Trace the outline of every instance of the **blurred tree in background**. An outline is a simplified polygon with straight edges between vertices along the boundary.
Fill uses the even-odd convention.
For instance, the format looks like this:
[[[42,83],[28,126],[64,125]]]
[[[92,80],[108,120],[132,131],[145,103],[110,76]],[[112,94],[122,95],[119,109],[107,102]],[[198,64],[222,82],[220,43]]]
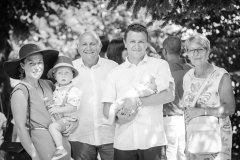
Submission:
[[[2,62],[8,59],[13,59],[17,58],[17,53],[21,45],[30,42],[38,43],[44,47],[53,48],[58,50],[63,54],[67,55],[74,59],[79,56],[76,50],[76,44],[79,34],[88,29],[94,30],[101,36],[107,36],[110,40],[116,38],[122,37],[127,25],[136,21],[146,25],[150,33],[150,43],[160,52],[163,39],[170,35],[176,35],[182,38],[183,41],[191,34],[198,32],[205,34],[211,42],[212,50],[210,61],[217,65],[225,68],[231,73],[237,105],[236,113],[231,118],[234,132],[233,141],[233,160],[240,159],[240,143],[239,124],[238,120],[240,115],[240,89],[239,85],[240,79],[238,74],[240,69],[240,40],[240,31],[239,27],[240,19],[240,0],[148,0],[93,0],[89,1],[83,0],[60,0],[56,1],[50,0],[1,0],[0,7],[0,80],[1,96],[4,103],[4,110],[5,114],[9,108],[9,102],[8,100],[11,89],[10,90],[9,80],[2,70]]]

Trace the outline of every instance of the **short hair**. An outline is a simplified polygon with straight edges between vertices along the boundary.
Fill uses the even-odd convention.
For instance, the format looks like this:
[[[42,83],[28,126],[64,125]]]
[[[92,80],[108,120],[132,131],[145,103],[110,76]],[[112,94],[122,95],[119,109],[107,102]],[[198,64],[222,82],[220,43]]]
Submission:
[[[81,40],[83,36],[88,34],[93,36],[96,40],[100,47],[102,47],[102,45],[101,41],[99,37],[96,33],[97,32],[91,31],[87,31],[83,33],[82,33],[79,38],[79,42]]]
[[[108,59],[112,60],[119,64],[123,63],[125,61],[122,58],[122,53],[125,48],[124,44],[123,39],[113,39],[109,44],[107,50],[107,55]]]
[[[200,45],[205,49],[208,51],[206,52],[210,52],[210,42],[207,38],[207,37],[201,34],[198,34],[194,35],[188,38],[185,42],[185,48],[188,52],[190,43],[194,42]]]
[[[126,30],[124,34],[124,40],[126,40],[128,32],[132,31],[137,32],[141,32],[145,33],[147,37],[147,42],[148,40],[148,32],[146,26],[143,25],[139,23],[134,23],[130,25],[129,25]]]
[[[170,36],[166,38],[163,42],[163,48],[166,49],[167,52],[171,54],[176,54],[180,55],[181,49],[181,39],[179,37],[175,36]]]

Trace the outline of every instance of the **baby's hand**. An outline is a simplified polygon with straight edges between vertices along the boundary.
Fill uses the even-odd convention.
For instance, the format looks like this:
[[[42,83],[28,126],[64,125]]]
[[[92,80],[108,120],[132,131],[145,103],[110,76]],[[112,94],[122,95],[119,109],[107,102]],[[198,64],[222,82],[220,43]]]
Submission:
[[[60,107],[53,107],[49,109],[49,112],[51,115],[56,113],[60,113]]]

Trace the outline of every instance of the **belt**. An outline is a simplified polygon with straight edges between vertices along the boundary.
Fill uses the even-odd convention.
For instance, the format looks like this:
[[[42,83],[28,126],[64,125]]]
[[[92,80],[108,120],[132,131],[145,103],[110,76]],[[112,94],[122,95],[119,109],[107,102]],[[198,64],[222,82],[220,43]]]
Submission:
[[[31,130],[49,130],[47,128],[39,127],[35,127],[31,128]],[[29,130],[29,128],[25,128],[28,130]]]
[[[35,127],[37,128],[32,128],[32,130],[47,130],[49,129],[45,128]]]
[[[183,116],[183,114],[179,114],[177,115],[163,115],[163,117],[167,117],[178,116]]]

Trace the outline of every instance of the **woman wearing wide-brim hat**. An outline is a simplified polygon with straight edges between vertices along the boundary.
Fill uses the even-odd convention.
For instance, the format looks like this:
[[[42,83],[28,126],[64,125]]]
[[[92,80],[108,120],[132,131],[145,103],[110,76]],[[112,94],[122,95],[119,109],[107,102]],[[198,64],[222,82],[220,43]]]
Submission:
[[[51,118],[46,108],[44,101],[46,99],[52,99],[52,94],[54,86],[52,82],[44,79],[49,69],[52,68],[57,59],[59,52],[55,50],[45,50],[41,49],[38,45],[34,44],[26,44],[20,48],[19,55],[19,59],[12,61],[8,61],[4,63],[4,69],[8,76],[15,79],[20,79],[20,83],[13,89],[11,96],[11,106],[16,127],[17,127],[19,137],[23,146],[33,160],[50,160],[55,151],[54,143],[51,136],[48,131],[48,127],[51,122]],[[64,138],[64,146],[67,150],[70,153],[70,146],[67,140]],[[66,160],[70,160],[70,154],[64,156],[62,159]]]

